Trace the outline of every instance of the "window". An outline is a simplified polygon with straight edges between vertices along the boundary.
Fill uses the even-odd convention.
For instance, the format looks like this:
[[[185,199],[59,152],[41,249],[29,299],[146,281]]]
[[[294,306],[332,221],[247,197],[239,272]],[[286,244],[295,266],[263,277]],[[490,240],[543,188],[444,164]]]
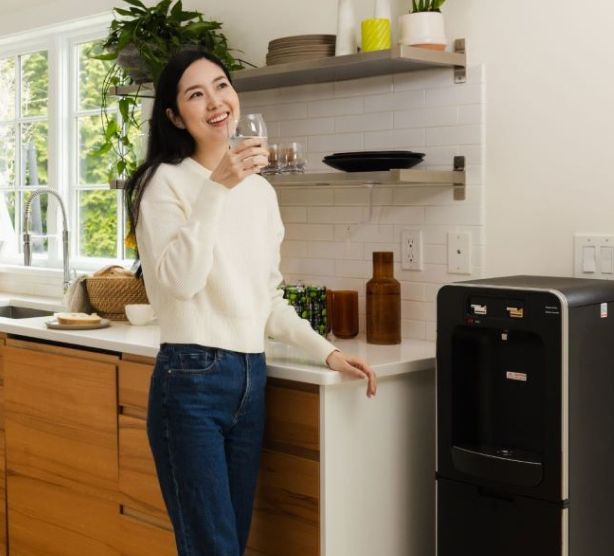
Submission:
[[[28,36],[0,39],[0,262],[21,264],[24,205],[34,187],[47,186],[57,191],[64,200],[69,218],[71,260],[74,266],[83,269],[97,268],[110,261],[128,262],[134,253],[127,251],[124,245],[127,223],[121,191],[109,189],[107,177],[111,163],[111,154],[97,156],[92,153],[99,143],[102,131],[100,117],[102,83],[110,63],[91,59],[88,55],[106,34],[111,15],[31,32]],[[29,227],[32,233],[34,265],[60,267],[62,220],[55,201],[44,195],[34,199]],[[111,117],[120,118],[116,100],[111,100],[109,110]]]
[[[48,184],[48,132],[49,128],[48,111],[49,67],[47,50],[38,51],[0,58],[0,234],[5,252],[15,253],[17,249],[17,240],[23,228],[23,208],[32,188]],[[47,199],[38,197],[32,202],[31,222],[33,252],[43,252],[48,247],[45,238],[47,222],[46,215]]]

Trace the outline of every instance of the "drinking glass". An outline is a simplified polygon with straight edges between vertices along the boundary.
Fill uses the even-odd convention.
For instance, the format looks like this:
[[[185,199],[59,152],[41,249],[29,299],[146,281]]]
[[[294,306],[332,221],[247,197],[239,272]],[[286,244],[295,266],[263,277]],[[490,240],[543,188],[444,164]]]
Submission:
[[[263,168],[261,173],[264,175],[273,175],[281,173],[286,164],[286,151],[278,144],[273,143],[268,145],[269,155],[268,159],[269,163],[265,168]]]
[[[249,138],[262,138],[262,145],[265,146],[267,137],[267,128],[261,113],[248,113],[240,116],[238,120],[229,119],[228,130],[229,141],[232,148],[236,147],[242,140]]]
[[[284,146],[285,156],[285,165],[282,171],[284,173],[296,174],[297,173],[303,173],[305,168],[305,157],[303,145],[298,142],[291,142]]]

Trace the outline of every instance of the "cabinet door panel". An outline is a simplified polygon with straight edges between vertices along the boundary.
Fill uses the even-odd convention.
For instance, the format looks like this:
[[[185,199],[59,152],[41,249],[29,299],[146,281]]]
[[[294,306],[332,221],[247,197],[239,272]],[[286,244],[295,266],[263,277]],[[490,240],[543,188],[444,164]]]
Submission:
[[[270,380],[267,386],[267,420],[266,439],[267,445],[273,449],[303,455],[312,459],[319,459],[319,395],[316,386],[302,385],[293,386],[288,381]]]
[[[117,505],[111,502],[47,482],[11,473],[8,478],[9,500],[9,531],[11,556],[118,556],[119,552],[113,545],[117,536]]]
[[[265,450],[263,455],[249,541],[248,545],[250,549],[272,556],[317,556],[319,552],[319,468],[318,462],[286,454]]]
[[[147,437],[145,421],[140,419],[124,415],[119,415],[119,478],[120,504],[151,514],[168,521],[168,517],[160,489],[156,472]]]
[[[116,499],[117,483],[117,433],[116,368],[114,364],[31,350],[4,347],[5,384],[5,419],[7,450],[7,466],[9,471],[71,485],[78,485],[99,495]]]
[[[120,532],[119,539],[121,556],[177,556],[177,551],[173,532],[123,514],[119,516],[119,524]]]
[[[121,360],[119,367],[119,403],[121,407],[134,408],[144,412],[147,408],[151,374],[153,370],[153,361],[151,365],[129,361]]]

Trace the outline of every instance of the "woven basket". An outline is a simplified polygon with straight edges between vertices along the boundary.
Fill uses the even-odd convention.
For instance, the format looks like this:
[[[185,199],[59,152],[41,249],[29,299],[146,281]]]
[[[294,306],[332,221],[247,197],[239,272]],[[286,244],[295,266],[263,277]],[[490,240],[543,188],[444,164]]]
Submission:
[[[119,266],[110,266],[99,270],[90,277],[86,277],[86,286],[90,303],[99,315],[110,320],[127,320],[124,310],[126,304],[144,304],[148,303],[144,282],[142,278],[136,278],[132,272],[126,270]]]

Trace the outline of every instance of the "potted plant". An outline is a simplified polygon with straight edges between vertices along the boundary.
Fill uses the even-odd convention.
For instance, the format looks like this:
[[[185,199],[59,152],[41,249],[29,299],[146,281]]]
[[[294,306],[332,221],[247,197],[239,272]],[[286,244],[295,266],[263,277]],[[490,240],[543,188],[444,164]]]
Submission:
[[[401,44],[436,50],[445,50],[447,43],[445,33],[443,16],[440,10],[445,0],[412,0],[412,7],[409,13],[405,14],[400,17],[401,36],[400,42]]]
[[[137,167],[137,141],[141,124],[140,113],[143,82],[156,82],[163,68],[172,55],[184,46],[199,45],[218,56],[231,71],[243,68],[242,61],[233,57],[220,22],[205,20],[202,13],[195,11],[184,11],[181,0],[162,0],[149,8],[139,0],[123,0],[129,6],[125,8],[114,8],[114,18],[109,28],[109,34],[101,44],[100,49],[92,54],[92,58],[113,62],[108,71],[103,84],[101,117],[103,133],[103,141],[94,154],[101,155],[113,151],[116,156],[109,174],[109,180],[131,172]],[[138,84],[134,93],[123,95],[118,102],[120,121],[108,109],[110,97],[117,86]]]

